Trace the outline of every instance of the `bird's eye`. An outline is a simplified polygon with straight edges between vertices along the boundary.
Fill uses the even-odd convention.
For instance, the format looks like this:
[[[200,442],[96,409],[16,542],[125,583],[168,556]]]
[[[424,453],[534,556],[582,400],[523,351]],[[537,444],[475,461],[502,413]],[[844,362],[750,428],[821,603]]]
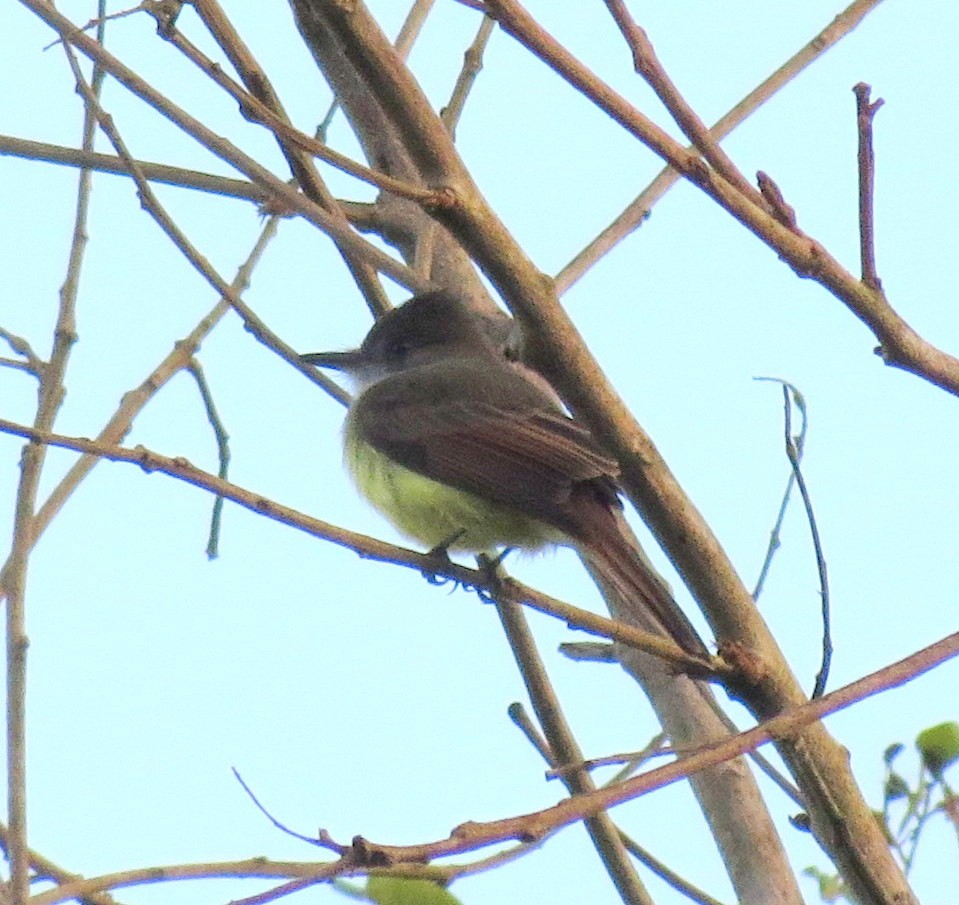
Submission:
[[[393,360],[403,360],[407,355],[410,349],[409,344],[401,341],[392,343],[388,346],[387,351],[388,357]]]

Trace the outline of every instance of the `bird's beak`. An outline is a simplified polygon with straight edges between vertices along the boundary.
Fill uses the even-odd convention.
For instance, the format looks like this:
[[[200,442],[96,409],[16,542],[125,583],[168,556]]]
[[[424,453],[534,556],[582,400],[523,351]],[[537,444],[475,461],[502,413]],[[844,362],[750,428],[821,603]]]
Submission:
[[[301,361],[323,368],[327,368],[347,372],[355,370],[361,363],[361,357],[358,350],[309,353],[300,356]]]

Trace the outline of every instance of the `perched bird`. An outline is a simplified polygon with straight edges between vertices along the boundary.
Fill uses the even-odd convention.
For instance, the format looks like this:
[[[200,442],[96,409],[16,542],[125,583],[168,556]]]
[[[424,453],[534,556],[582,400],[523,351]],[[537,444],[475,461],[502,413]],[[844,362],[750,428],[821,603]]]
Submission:
[[[503,547],[532,551],[551,545],[572,545],[586,558],[592,570],[626,600],[641,604],[668,636],[689,654],[704,655],[707,649],[642,552],[624,521],[616,484],[619,465],[600,448],[586,427],[568,415],[541,376],[507,357],[490,326],[450,294],[440,291],[417,296],[378,319],[357,350],[303,355],[305,361],[348,374],[357,391],[348,413],[345,434],[345,461],[360,492],[404,534],[430,548],[489,553]]]

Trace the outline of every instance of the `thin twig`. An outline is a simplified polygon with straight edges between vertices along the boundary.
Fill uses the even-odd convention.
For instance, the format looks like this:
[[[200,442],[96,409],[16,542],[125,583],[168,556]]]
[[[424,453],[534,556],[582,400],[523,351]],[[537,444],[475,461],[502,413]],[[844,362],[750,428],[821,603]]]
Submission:
[[[650,853],[648,849],[638,844],[630,835],[620,829],[620,837],[628,852],[648,869],[659,877],[663,881],[697,905],[724,905],[721,901],[713,897],[678,874],[662,861]]]
[[[5,366],[19,368],[41,378],[46,363],[37,355],[28,341],[24,338],[0,327],[0,338],[7,342],[13,352],[21,356],[23,360],[0,359]]]
[[[869,100],[871,86],[860,81],[853,89],[856,98],[857,114],[860,242],[862,282],[870,288],[881,291],[882,285],[876,269],[874,225],[874,190],[875,168],[873,141],[873,120],[877,111],[883,106],[884,100],[880,98],[873,102]]]
[[[231,900],[230,905],[264,905],[290,895],[295,892],[300,891],[334,876],[332,872],[327,871],[323,875],[293,880],[266,891],[238,899]]]
[[[796,481],[794,470],[790,471],[774,525],[770,532],[770,537],[766,552],[752,595],[754,600],[758,602],[768,576],[775,555],[781,545],[781,532],[792,491]],[[798,388],[779,379],[757,376],[756,381],[767,381],[790,387],[801,417],[801,427],[793,437],[797,458],[801,461],[804,451],[808,423],[804,398]]]
[[[536,724],[521,702],[515,702],[508,706],[507,713],[510,719],[517,727],[531,745],[540,755],[546,763],[551,765],[555,762],[549,744]]]
[[[406,61],[434,5],[435,0],[415,0],[410,9],[400,29],[394,42],[394,46],[397,53],[402,60]]]
[[[130,175],[130,167],[118,156],[76,148],[72,148],[0,134],[0,155],[10,155],[25,159],[41,161],[117,175]],[[272,197],[268,192],[251,182],[149,161],[137,160],[137,164],[143,174],[149,181],[178,187],[194,189],[208,193],[266,204]]]
[[[83,26],[79,26],[79,30],[84,32],[92,30],[94,28],[98,28],[98,35],[102,33],[101,28],[106,22],[121,19],[142,12],[146,4],[143,1],[135,6],[106,15],[99,15],[87,21]],[[43,51],[48,51],[62,42],[62,39],[58,39],[42,47]]]
[[[816,519],[813,510],[811,498],[800,466],[800,452],[792,435],[790,391],[801,397],[790,384],[783,382],[784,414],[784,435],[786,452],[802,498],[813,543],[820,585],[821,611],[823,627],[822,644],[822,660],[820,669],[817,674],[812,695],[813,699],[821,697],[825,691],[833,652],[831,634],[830,601],[826,562]],[[806,416],[804,406],[800,405],[804,420]]]
[[[289,836],[312,845],[317,845],[318,841],[316,837],[311,837],[293,830],[274,817],[258,798],[246,782],[236,767],[231,767],[232,773],[248,797],[259,811],[280,831]]]
[[[185,368],[193,378],[198,388],[205,411],[216,440],[219,467],[217,473],[220,478],[226,480],[228,476],[230,458],[229,437],[218,411],[201,364],[196,357],[191,357]],[[216,495],[211,515],[210,529],[206,553],[208,559],[215,559],[218,555],[220,528],[224,498]]]
[[[22,371],[33,376],[39,376],[35,368],[26,362],[21,360],[7,358],[0,355],[0,367],[9,369]]]
[[[645,747],[636,751],[600,757],[587,759],[577,763],[556,765],[546,772],[549,778],[561,776],[571,769],[586,769],[593,770],[604,766],[617,765],[622,765],[621,769],[612,780],[604,785],[611,785],[620,782],[636,772],[637,767],[647,762],[655,756],[676,753],[672,750],[665,747],[666,735],[662,732],[656,734]]]
[[[453,139],[468,96],[481,70],[485,49],[495,26],[495,20],[484,15],[474,40],[464,53],[463,64],[448,103],[440,112],[440,117]]]
[[[76,899],[85,899],[95,894],[108,890],[131,886],[165,883],[178,880],[219,879],[226,877],[249,878],[273,878],[299,875],[314,882],[346,872],[339,863],[321,864],[313,862],[276,862],[261,858],[252,858],[244,861],[195,864],[181,864],[146,867],[88,878],[79,878],[60,887],[37,894],[31,898],[30,905],[51,905]]]

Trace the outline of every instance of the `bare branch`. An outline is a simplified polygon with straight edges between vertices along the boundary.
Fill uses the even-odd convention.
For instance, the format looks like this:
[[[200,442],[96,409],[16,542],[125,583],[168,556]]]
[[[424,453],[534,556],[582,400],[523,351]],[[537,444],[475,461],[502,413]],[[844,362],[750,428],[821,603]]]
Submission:
[[[881,98],[871,103],[869,99],[871,88],[868,84],[860,82],[853,89],[856,98],[857,112],[859,190],[859,213],[862,280],[865,285],[877,291],[881,291],[882,287],[876,268],[874,230],[874,192],[875,164],[873,144],[873,118],[884,102]]]
[[[515,0],[487,0],[486,7],[500,25],[623,127],[709,196],[771,248],[800,275],[815,279],[845,304],[853,314],[869,327],[881,342],[883,359],[886,363],[909,371],[955,395],[959,395],[959,360],[926,342],[891,306],[885,296],[851,275],[818,241],[797,230],[790,230],[763,207],[754,203],[704,163],[698,155],[684,148],[663,130],[637,110],[544,31]],[[507,290],[507,297],[522,297],[522,293]]]
[[[855,0],[824,29],[715,123],[709,132],[717,140],[721,140],[807,67],[840,40],[852,31],[882,0]],[[613,222],[567,264],[555,277],[557,292],[561,295],[593,265],[640,225],[649,215],[653,207],[681,177],[678,171],[667,165]]]
[[[774,739],[795,734],[804,727],[856,703],[912,680],[959,654],[959,636],[957,632],[915,653],[824,696],[784,712],[738,735],[724,739],[612,787],[605,787],[564,800],[554,806],[523,815],[486,822],[469,822],[456,827],[447,838],[428,843],[399,846],[378,844],[361,837],[354,837],[352,845],[338,844],[327,836],[324,846],[366,865],[380,863],[418,865],[427,860],[470,852],[509,840],[529,841],[689,776],[706,768],[724,763]]]
[[[344,229],[341,222],[223,138],[215,134],[201,122],[173,103],[92,39],[78,31],[75,25],[45,0],[19,0],[85,55],[99,64],[107,73],[217,156],[229,163],[269,193],[285,209],[299,214],[358,255],[362,255],[378,270],[414,291],[421,291],[428,288],[412,271],[357,235],[350,229]]]
[[[679,91],[661,64],[645,31],[635,23],[623,0],[604,0],[631,51],[635,70],[653,89],[673,118],[706,161],[727,181],[755,203],[759,203],[760,199],[755,190],[719,145],[717,139],[701,120]]]
[[[794,470],[791,468],[773,527],[770,532],[770,537],[760,571],[751,596],[758,602],[763,590],[775,555],[781,545],[780,534],[796,478]],[[792,435],[792,442],[795,448],[797,459],[801,461],[804,450],[808,424],[804,404],[798,404],[802,418],[801,426],[798,432]],[[777,378],[757,377],[753,380],[772,382],[786,386],[786,382]],[[797,402],[802,401],[802,393],[790,384]]]
[[[137,165],[147,180],[168,185],[196,189],[204,192],[253,201],[263,205],[272,197],[267,192],[250,182],[148,161],[136,160]],[[8,155],[92,170],[105,173],[129,175],[131,170],[124,161],[116,156],[75,148],[71,148],[4,135],[0,135],[0,155]]]
[[[583,763],[583,754],[563,713],[561,705],[537,650],[536,644],[522,611],[515,604],[497,602],[497,612],[550,748],[551,756],[565,763]],[[652,901],[631,862],[614,823],[608,814],[601,812],[585,820],[586,829],[622,901],[628,905],[652,905]],[[564,773],[561,778],[572,796],[593,792],[596,787],[588,771],[580,767]]]
[[[197,386],[206,415],[215,437],[218,457],[218,477],[227,480],[230,458],[229,437],[218,411],[201,364],[197,358],[191,357],[186,366],[186,370],[193,378]],[[223,498],[218,495],[214,501],[208,542],[206,552],[208,559],[214,559],[218,556],[220,529],[222,516]]]

